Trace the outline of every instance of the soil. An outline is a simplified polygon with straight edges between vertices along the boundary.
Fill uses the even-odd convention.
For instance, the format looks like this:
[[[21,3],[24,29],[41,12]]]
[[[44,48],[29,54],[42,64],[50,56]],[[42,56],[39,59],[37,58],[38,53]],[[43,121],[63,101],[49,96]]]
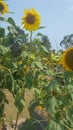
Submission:
[[[5,120],[4,118],[5,123],[2,127],[2,125],[0,125],[0,130],[12,130],[14,129],[10,126],[14,124],[12,123],[15,122],[16,118],[17,110],[14,105],[14,100],[11,94],[8,90],[5,90],[5,93],[9,102],[9,104],[5,104],[5,112],[4,110]],[[31,90],[27,90],[26,88],[25,93],[25,100],[26,104],[23,111],[22,112],[19,117],[18,126],[19,127],[21,127],[23,122],[25,122],[26,119],[30,118],[30,117],[28,109],[29,104],[33,97],[33,91]]]
[[[5,108],[5,113],[4,111],[5,117],[5,122],[4,126],[2,126],[1,125],[0,130],[14,130],[14,126],[16,118],[17,111],[14,105],[14,100],[11,94],[11,93],[6,90],[5,89],[5,93],[9,101],[9,102],[8,106],[6,103]],[[31,121],[28,109],[29,104],[33,97],[33,91],[31,90],[27,90],[26,88],[25,97],[26,105],[23,111],[19,117],[18,123],[17,126],[17,130],[19,130],[21,127],[21,130],[24,130],[23,126],[27,126],[26,125],[29,121],[31,125]],[[46,109],[41,109],[37,108],[34,110],[34,114],[35,116],[33,117],[39,120],[43,120],[43,123],[41,122],[43,125],[44,126],[45,126],[47,122],[44,121],[47,121],[48,117],[48,114],[46,113]],[[43,130],[43,128],[37,123],[35,123],[34,127],[36,127],[36,130]],[[28,129],[30,130],[30,128]]]

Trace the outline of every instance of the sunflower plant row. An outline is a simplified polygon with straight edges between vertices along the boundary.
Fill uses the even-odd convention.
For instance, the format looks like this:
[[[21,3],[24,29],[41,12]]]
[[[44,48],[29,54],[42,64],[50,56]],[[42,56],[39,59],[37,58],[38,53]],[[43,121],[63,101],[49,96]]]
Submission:
[[[44,130],[72,130],[73,128],[73,123],[72,125],[73,119],[73,59],[72,61],[73,55],[73,48],[70,48],[64,52],[65,53],[59,51],[55,53],[54,51],[47,48],[41,44],[42,42],[40,38],[37,39],[36,37],[33,40],[33,33],[38,30],[36,29],[44,28],[40,26],[41,22],[41,18],[39,13],[33,8],[24,11],[24,15],[21,20],[22,20],[21,23],[24,29],[22,29],[16,25],[15,21],[10,17],[7,19],[3,16],[7,13],[10,13],[7,4],[2,0],[0,0],[0,23],[4,22],[8,23],[7,30],[8,28],[8,33],[6,33],[6,29],[1,25],[0,32],[0,122],[4,121],[4,108],[5,104],[8,104],[9,102],[6,96],[6,91],[9,91],[12,95],[14,99],[14,104],[17,109],[17,112],[16,123],[14,127],[14,130],[16,130],[17,123],[19,115],[20,115],[24,108],[26,104],[25,99],[25,89],[33,89],[34,95],[33,100],[30,102],[28,110],[32,114],[35,108],[41,108],[41,109],[45,108],[48,115],[47,124],[44,128]],[[24,28],[29,32],[26,35]],[[44,35],[40,33],[36,36],[43,36]],[[32,128],[33,126],[34,122],[33,124],[32,122]],[[64,68],[61,67],[63,66]]]
[[[31,9],[27,11],[25,11],[26,13],[25,12],[26,17],[24,17],[23,16],[22,21],[25,21],[21,23],[24,24],[25,22],[25,28],[30,31],[30,37],[29,39],[28,34],[25,34],[25,32],[17,26],[14,20],[10,17],[7,20],[3,15],[10,12],[9,11],[7,4],[4,1],[0,0],[0,23],[3,23],[5,23],[4,22],[8,24],[7,29],[8,33],[6,33],[6,28],[2,27],[2,24],[1,24],[0,33],[0,122],[3,122],[4,124],[4,106],[9,103],[9,101],[6,96],[6,91],[9,91],[12,95],[14,99],[14,104],[17,109],[17,112],[16,123],[14,127],[14,130],[16,130],[17,120],[20,113],[21,113],[25,106],[25,89],[30,89],[33,87],[37,88],[41,83],[40,82],[40,76],[41,78],[43,73],[43,80],[45,75],[46,75],[44,70],[48,67],[46,66],[48,65],[44,64],[44,59],[47,60],[47,56],[48,52],[44,47],[37,43],[36,45],[34,40],[33,42],[32,39],[32,31],[33,31],[39,28],[40,24],[40,16],[35,9]],[[26,25],[29,24],[30,26]]]

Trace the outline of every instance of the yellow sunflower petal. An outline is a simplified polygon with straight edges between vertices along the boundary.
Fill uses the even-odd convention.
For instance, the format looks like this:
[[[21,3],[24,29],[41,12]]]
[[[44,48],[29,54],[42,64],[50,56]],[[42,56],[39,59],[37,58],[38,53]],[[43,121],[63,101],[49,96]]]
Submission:
[[[8,7],[4,1],[0,0],[0,14],[4,15],[4,14],[9,12],[9,11]]]
[[[22,24],[25,29],[31,31],[35,30],[39,28],[41,22],[40,18],[40,14],[33,8],[32,8],[28,10],[25,9],[24,12],[24,16],[22,18]]]

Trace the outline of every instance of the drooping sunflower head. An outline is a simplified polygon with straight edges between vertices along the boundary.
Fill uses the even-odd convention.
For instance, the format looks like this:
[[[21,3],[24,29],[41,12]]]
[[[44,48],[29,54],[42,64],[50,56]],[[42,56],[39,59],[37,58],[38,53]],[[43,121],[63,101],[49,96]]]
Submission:
[[[69,71],[73,71],[73,46],[72,48],[68,48],[63,54],[59,63],[63,65],[62,66],[66,69],[65,70]]]
[[[28,10],[25,9],[24,12],[24,16],[22,18],[22,24],[25,29],[31,31],[35,30],[39,28],[41,22],[40,15],[34,8],[32,8]]]
[[[4,15],[4,14],[9,12],[8,6],[7,5],[4,1],[0,0],[0,14]]]

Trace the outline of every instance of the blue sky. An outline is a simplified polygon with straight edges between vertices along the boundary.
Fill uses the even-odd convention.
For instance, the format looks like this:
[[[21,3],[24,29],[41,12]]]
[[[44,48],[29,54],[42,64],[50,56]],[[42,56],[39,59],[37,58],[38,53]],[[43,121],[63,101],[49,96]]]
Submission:
[[[24,9],[34,8],[40,13],[42,22],[41,21],[41,26],[45,26],[47,27],[39,31],[42,33],[43,33],[43,34],[48,36],[52,44],[52,47],[55,49],[59,48],[59,44],[61,40],[62,40],[65,35],[68,35],[73,33],[73,0],[20,0],[22,1],[18,0],[8,0],[6,1],[9,6],[10,11],[15,13],[14,14],[10,14],[6,15],[9,16],[13,17],[15,21],[17,24],[18,26],[21,22],[21,19],[24,14]]]

